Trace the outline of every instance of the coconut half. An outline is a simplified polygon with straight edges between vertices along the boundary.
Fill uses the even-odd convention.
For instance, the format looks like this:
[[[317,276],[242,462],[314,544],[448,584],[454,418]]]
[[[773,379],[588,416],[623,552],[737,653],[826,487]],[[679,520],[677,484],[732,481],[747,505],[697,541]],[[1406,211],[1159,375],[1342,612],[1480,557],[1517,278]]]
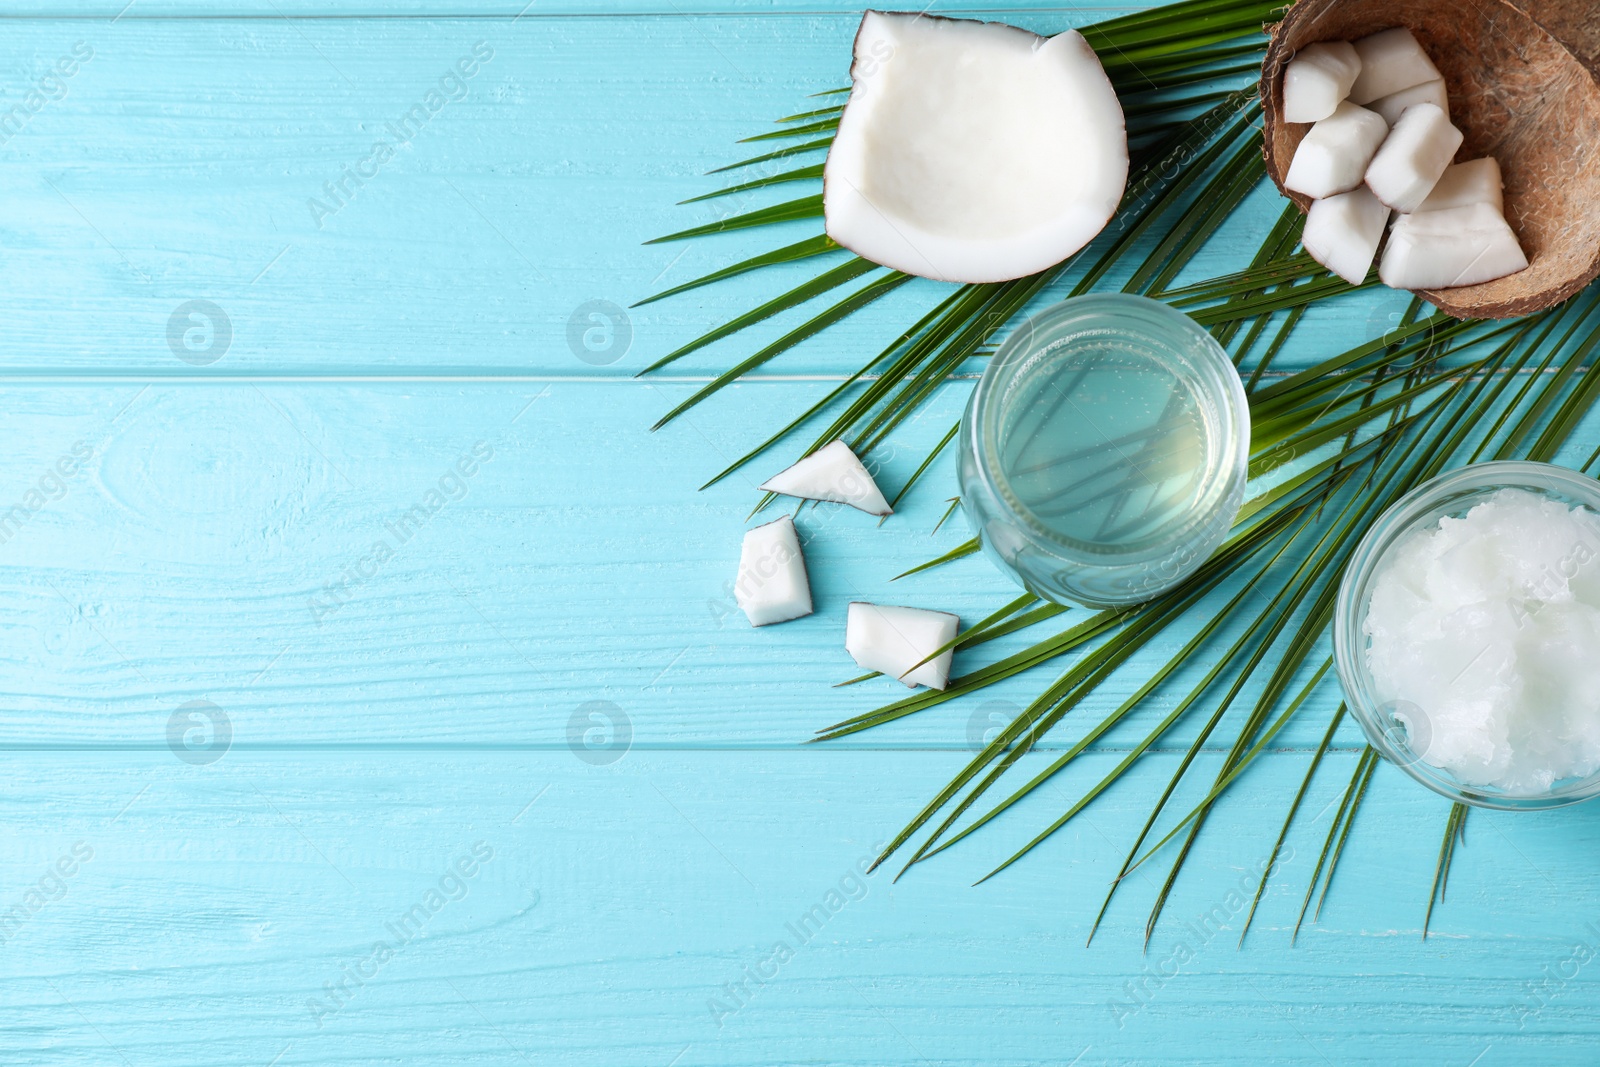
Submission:
[[[1466,136],[1457,158],[1495,157],[1503,171],[1503,212],[1530,264],[1525,270],[1475,285],[1424,291],[1418,295],[1456,318],[1504,318],[1524,315],[1561,303],[1600,274],[1600,212],[1592,209],[1600,186],[1600,24],[1593,0],[1376,0],[1298,0],[1273,29],[1261,79],[1267,171],[1280,188],[1307,126],[1283,120],[1282,71],[1300,50],[1317,41],[1364,38],[1402,24],[1410,30],[1448,86],[1451,122]],[[1285,190],[1303,209],[1310,207],[1308,195]]]
[[[1082,36],[1071,30],[1047,39],[1004,24],[867,11],[855,39],[851,90],[823,172],[826,235],[867,260],[916,276],[963,283],[999,282],[1038,273],[1077,252],[1105,227],[1121,200],[1129,168],[1123,110],[1097,56]]]

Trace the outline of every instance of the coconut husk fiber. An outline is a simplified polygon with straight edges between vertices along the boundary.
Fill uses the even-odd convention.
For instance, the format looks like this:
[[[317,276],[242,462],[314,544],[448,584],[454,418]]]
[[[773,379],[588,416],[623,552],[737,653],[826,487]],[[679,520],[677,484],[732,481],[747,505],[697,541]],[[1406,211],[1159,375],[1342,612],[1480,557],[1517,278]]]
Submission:
[[[1352,40],[1393,26],[1409,27],[1446,79],[1453,123],[1465,134],[1457,162],[1493,155],[1500,163],[1505,182],[1505,213],[1530,261],[1527,270],[1479,285],[1418,292],[1423,299],[1456,318],[1507,318],[1548,308],[1572,296],[1600,273],[1600,56],[1600,13],[1594,0],[1352,0],[1299,0],[1272,32],[1262,77],[1266,165],[1275,183],[1305,211],[1311,199],[1283,189],[1282,178],[1309,125],[1282,121],[1282,71],[1297,49],[1319,41]]]
[[[1600,77],[1600,10],[1592,0],[1511,0],[1511,5],[1525,13],[1546,30],[1577,57],[1590,71]]]

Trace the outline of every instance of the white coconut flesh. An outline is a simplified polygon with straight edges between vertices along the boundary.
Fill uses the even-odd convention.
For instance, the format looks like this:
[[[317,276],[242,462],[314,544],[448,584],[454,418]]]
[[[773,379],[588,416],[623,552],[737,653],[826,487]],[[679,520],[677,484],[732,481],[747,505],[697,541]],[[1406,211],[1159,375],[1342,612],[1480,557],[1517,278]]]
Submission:
[[[892,509],[869,472],[843,440],[835,440],[759,485],[760,490],[806,499],[830,501],[846,504],[873,515],[886,516],[892,513]]]
[[[939,280],[974,283],[1008,280],[1039,272],[1069,257],[1101,231],[1120,203],[1129,170],[1123,110],[1096,54],[1074,30],[1047,39],[1004,24],[868,11],[855,41],[852,89],[825,164],[824,207],[827,236],[865,259],[900,271]]]
[[[1406,109],[1369,165],[1364,182],[1380,200],[1392,209],[1405,213],[1414,212],[1426,199],[1462,144],[1464,136],[1450,121],[1446,113],[1434,104],[1418,104]]]
[[[947,648],[931,659],[934,653],[955,639],[959,621],[956,615],[932,610],[854,602],[849,605],[845,643],[846,649],[859,666],[897,679],[910,687],[922,685],[941,690],[947,688],[953,651]]]
[[[1352,285],[1361,285],[1369,272],[1391,212],[1364,185],[1350,191],[1314,201],[1309,211],[1303,234],[1303,244],[1308,254]]]
[[[1380,115],[1345,101],[1340,103],[1332,115],[1315,123],[1298,146],[1284,181],[1286,188],[1313,198],[1321,198],[1348,191],[1361,184],[1368,165],[1389,133],[1389,126]]]
[[[754,627],[786,621],[811,614],[812,608],[808,579],[794,523],[788,515],[778,520],[750,530],[744,536],[735,593],[736,601]]]
[[[1353,45],[1343,41],[1312,44],[1300,50],[1284,70],[1284,119],[1293,122],[1316,122],[1331,115],[1347,96],[1361,68],[1361,62]]]
[[[1476,203],[1489,204],[1497,212],[1503,213],[1503,183],[1499,164],[1492,156],[1452,165],[1446,169],[1428,196],[1417,210],[1418,213],[1460,207]]]
[[[1437,68],[1409,30],[1399,27],[1370,35],[1353,43],[1361,62],[1361,69],[1349,92],[1349,98],[1353,103],[1364,105],[1405,89],[1443,77]]]
[[[1492,281],[1526,268],[1529,262],[1505,216],[1500,164],[1490,157],[1453,164],[1465,136],[1450,122],[1447,83],[1409,30],[1396,27],[1348,44],[1359,64],[1346,96],[1304,134],[1282,183],[1286,189],[1312,198],[1301,243],[1312,258],[1351,284],[1362,284],[1376,256],[1382,283],[1400,289],[1437,290]],[[1304,47],[1284,70],[1284,120],[1297,122],[1327,106],[1327,93],[1343,83],[1328,72],[1348,56],[1335,41]],[[1385,243],[1383,233],[1391,209],[1398,214]]]
[[[1448,115],[1448,97],[1444,81],[1440,78],[1402,90],[1371,102],[1364,106],[1383,117],[1392,128],[1407,108],[1417,104],[1426,103],[1436,106]]]
[[[1529,264],[1516,237],[1498,209],[1484,202],[1401,217],[1391,230],[1380,264],[1380,278],[1389,286],[1406,289],[1439,289],[1485,282],[1522,270]]]

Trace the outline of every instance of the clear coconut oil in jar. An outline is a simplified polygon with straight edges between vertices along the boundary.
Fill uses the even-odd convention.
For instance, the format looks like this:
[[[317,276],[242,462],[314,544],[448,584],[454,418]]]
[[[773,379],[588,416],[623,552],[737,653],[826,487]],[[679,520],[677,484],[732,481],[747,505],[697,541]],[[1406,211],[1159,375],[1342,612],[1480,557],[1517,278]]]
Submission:
[[[960,434],[961,501],[988,555],[1026,589],[1053,601],[1101,607],[1138,603],[1177,585],[1202,565],[1230,529],[1242,499],[1249,446],[1248,410],[1241,383],[1225,353],[1210,335],[1185,315],[1149,299],[1127,295],[1097,295],[1070,299],[1022,323],[995,354],[968,404]]]

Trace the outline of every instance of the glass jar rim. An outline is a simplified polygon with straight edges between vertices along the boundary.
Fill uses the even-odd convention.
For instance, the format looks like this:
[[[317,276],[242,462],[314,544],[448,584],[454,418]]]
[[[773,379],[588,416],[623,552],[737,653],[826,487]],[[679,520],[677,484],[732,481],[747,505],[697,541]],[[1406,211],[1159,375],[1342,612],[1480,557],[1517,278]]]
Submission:
[[[984,483],[1029,539],[1096,565],[1135,563],[1160,558],[1215,519],[1219,509],[1228,506],[1232,488],[1246,479],[1249,455],[1250,423],[1248,400],[1236,369],[1219,343],[1191,317],[1161,302],[1135,294],[1099,293],[1067,298],[1036,313],[1017,326],[991,358],[976,387],[969,409],[974,417],[961,430],[971,436],[970,445]],[[1058,532],[1032,512],[1013,491],[999,461],[999,407],[1018,371],[1026,367],[1035,350],[1035,338],[1072,322],[1110,313],[1124,322],[1137,322],[1151,332],[1158,328],[1189,342],[1192,351],[1181,357],[1229,427],[1224,454],[1198,496],[1206,505],[1154,538],[1137,543],[1132,549],[1114,548],[1082,541]],[[1166,352],[1155,353],[1165,363],[1171,362]]]
[[[1358,543],[1342,575],[1335,604],[1333,634],[1335,668],[1348,707],[1372,747],[1416,781],[1443,797],[1473,806],[1505,811],[1546,810],[1582,802],[1600,795],[1600,771],[1540,793],[1515,793],[1462,783],[1449,772],[1396,747],[1377,700],[1365,655],[1366,643],[1362,629],[1374,577],[1388,550],[1426,521],[1431,523],[1452,511],[1439,511],[1440,504],[1478,502],[1500,489],[1519,488],[1542,492],[1600,513],[1600,481],[1559,465],[1532,461],[1488,461],[1455,469],[1417,486],[1383,512]]]

